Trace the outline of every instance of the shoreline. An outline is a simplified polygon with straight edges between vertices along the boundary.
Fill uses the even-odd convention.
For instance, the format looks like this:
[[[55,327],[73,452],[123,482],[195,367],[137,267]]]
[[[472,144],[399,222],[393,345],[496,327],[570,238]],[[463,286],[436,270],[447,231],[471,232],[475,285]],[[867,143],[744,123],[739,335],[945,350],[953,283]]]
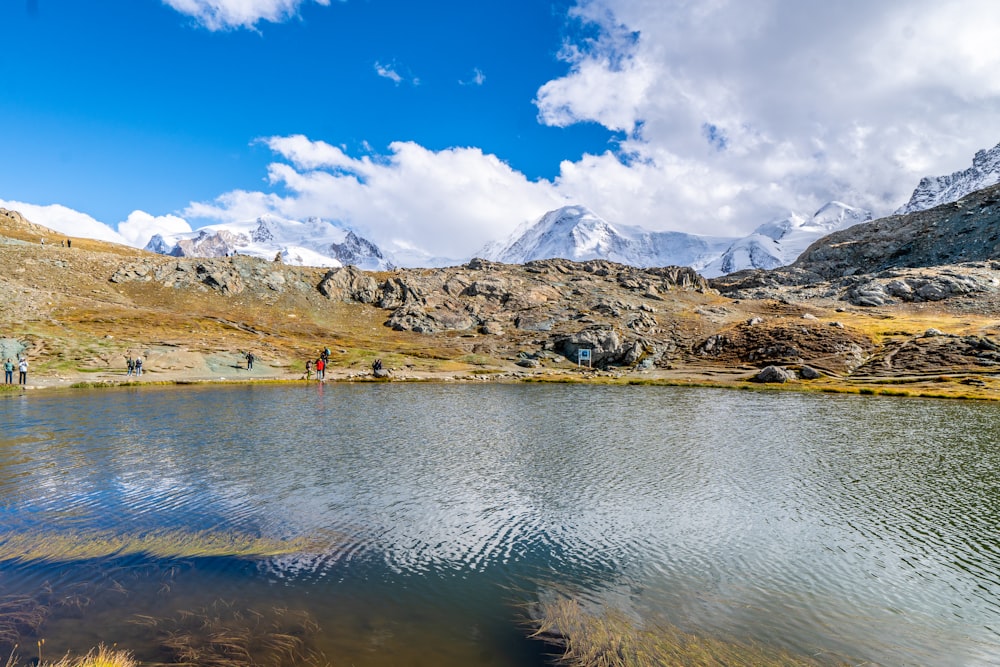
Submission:
[[[66,390],[186,386],[210,386],[263,384],[426,383],[586,384],[616,386],[666,386],[805,393],[826,393],[921,398],[1000,401],[1000,376],[966,372],[938,373],[922,376],[848,379],[826,375],[814,380],[796,379],[781,383],[765,383],[752,381],[757,369],[718,367],[636,370],[627,369],[611,370],[564,368],[523,369],[486,368],[479,370],[427,370],[395,369],[388,378],[375,378],[370,371],[341,367],[330,370],[322,382],[304,375],[261,364],[252,371],[230,368],[221,373],[194,372],[176,369],[147,370],[139,377],[115,370],[92,372],[29,374],[26,386],[0,384],[0,396]]]

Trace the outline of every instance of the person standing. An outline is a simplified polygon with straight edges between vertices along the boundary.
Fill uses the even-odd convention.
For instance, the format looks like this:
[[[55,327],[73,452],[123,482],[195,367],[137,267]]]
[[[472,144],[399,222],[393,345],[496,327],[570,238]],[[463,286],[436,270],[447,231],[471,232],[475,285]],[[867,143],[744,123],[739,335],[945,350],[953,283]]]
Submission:
[[[26,385],[26,381],[28,369],[28,363],[26,357],[20,357],[18,366],[19,370],[19,384]]]
[[[131,376],[133,373],[135,367],[135,363],[133,359],[129,356],[127,359],[127,376]]]
[[[325,363],[322,357],[316,362],[316,367],[317,379],[322,382],[325,378]]]
[[[142,371],[143,363],[141,357],[137,357],[134,362],[135,374],[137,377],[142,375]]]
[[[305,372],[306,380],[311,379],[312,367],[312,361],[308,359],[305,363]]]
[[[11,359],[12,358],[8,358],[4,364],[5,378],[5,384],[13,384],[13,375],[14,365]]]
[[[253,363],[255,358],[252,352],[248,351],[246,356],[247,360],[247,369],[248,371],[253,369]]]

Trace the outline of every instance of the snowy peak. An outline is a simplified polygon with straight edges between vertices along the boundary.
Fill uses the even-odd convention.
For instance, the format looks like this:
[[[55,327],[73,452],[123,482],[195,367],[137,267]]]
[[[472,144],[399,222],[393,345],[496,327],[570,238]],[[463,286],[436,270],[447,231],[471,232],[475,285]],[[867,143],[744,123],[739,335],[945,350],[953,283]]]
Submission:
[[[922,178],[918,186],[914,191],[908,203],[894,212],[898,215],[906,214],[929,209],[939,205],[955,201],[970,193],[1000,182],[1000,143],[991,149],[978,151],[974,157],[972,166],[968,169],[943,176]]]
[[[832,201],[820,208],[804,226],[810,226],[830,232],[846,228],[862,222],[870,221],[873,217],[871,211],[850,206],[839,201]]]
[[[746,269],[771,269],[790,264],[816,240],[831,233],[872,219],[872,212],[834,201],[823,206],[809,218],[793,213],[787,217],[762,224],[748,236],[737,240],[718,257],[700,272],[707,277],[714,277]]]
[[[832,232],[872,219],[872,212],[831,201],[809,217],[796,214],[760,225],[748,236],[741,238],[709,237],[679,232],[651,232],[635,226],[613,225],[583,206],[568,206],[548,212],[532,224],[522,226],[505,241],[489,245],[480,251],[482,258],[507,263],[524,263],[534,260],[559,257],[579,261],[603,259],[639,267],[662,266],[690,266],[709,278],[749,268],[771,269],[792,263],[812,242]]]
[[[267,215],[250,221],[210,225],[191,232],[153,236],[145,248],[150,251],[176,256],[201,257],[223,257],[236,253],[271,260],[280,253],[283,262],[292,265],[331,267],[353,264],[364,270],[389,270],[395,267],[376,245],[349,229],[313,217],[303,222]]]
[[[675,265],[700,267],[705,265],[728,245],[732,240],[674,232],[651,232],[638,227],[611,224],[583,206],[574,205],[560,208],[547,213],[534,223],[519,228],[505,241],[488,245],[478,253],[486,259],[507,263],[524,263],[539,259],[562,258],[580,261],[603,259],[641,267]]]
[[[395,266],[386,260],[381,250],[373,243],[357,235],[352,231],[348,231],[342,243],[332,243],[329,248],[331,256],[344,265],[353,265],[361,267],[373,264],[380,267],[384,270],[391,270]]]

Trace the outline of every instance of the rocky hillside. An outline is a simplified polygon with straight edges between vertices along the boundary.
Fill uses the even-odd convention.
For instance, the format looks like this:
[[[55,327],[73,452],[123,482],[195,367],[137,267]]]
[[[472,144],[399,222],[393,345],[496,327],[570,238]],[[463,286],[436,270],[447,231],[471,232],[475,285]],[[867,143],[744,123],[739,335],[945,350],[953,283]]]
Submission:
[[[970,194],[957,201],[907,215],[896,215],[852,227],[829,235],[809,246],[792,266],[818,275],[826,280],[854,274],[877,273],[891,268],[908,267],[926,267],[977,261],[1000,259],[1000,185],[995,185]]]
[[[32,361],[32,377],[122,382],[125,355],[140,353],[147,361],[147,379],[204,380],[235,376],[244,350],[255,351],[255,377],[300,378],[304,361],[329,346],[334,375],[366,374],[372,360],[380,356],[396,378],[446,374],[453,377],[566,377],[578,374],[577,352],[589,349],[594,366],[613,376],[719,383],[747,381],[768,365],[780,368],[776,377],[840,387],[890,380],[936,384],[943,373],[956,373],[955,391],[970,392],[966,378],[991,390],[993,369],[1000,363],[996,287],[945,294],[938,300],[896,300],[879,305],[856,305],[846,298],[845,279],[857,286],[885,277],[867,274],[829,281],[800,267],[790,272],[755,272],[739,281],[709,282],[687,267],[641,269],[605,261],[543,260],[516,266],[479,260],[448,268],[367,272],[351,267],[324,269],[287,265],[254,257],[174,258],[101,242],[73,238],[71,246],[53,241],[60,238],[12,213],[0,212],[0,328],[4,354],[26,354]],[[954,269],[936,266],[938,278]]]

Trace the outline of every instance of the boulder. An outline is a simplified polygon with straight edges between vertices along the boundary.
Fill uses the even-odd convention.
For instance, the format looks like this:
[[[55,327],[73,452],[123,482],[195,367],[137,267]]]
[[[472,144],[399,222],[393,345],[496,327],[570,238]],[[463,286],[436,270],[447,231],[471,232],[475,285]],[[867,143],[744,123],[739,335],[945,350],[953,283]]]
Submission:
[[[753,378],[753,382],[764,383],[783,383],[795,378],[794,374],[790,371],[782,367],[773,366],[767,366],[758,372]]]
[[[375,303],[379,296],[378,284],[372,277],[353,266],[334,268],[325,274],[317,287],[318,291],[329,299],[335,299],[345,301],[355,301],[368,304]]]
[[[627,363],[632,364],[635,360],[626,363],[625,358],[635,349],[633,341],[624,342],[617,332],[612,329],[601,327],[592,327],[556,341],[556,349],[571,361],[576,362],[578,357],[578,351],[582,349],[590,349],[592,364],[596,366],[605,366],[610,364]]]
[[[822,374],[817,370],[807,365],[803,365],[799,370],[799,375],[802,379],[809,380],[813,380],[822,377]]]

